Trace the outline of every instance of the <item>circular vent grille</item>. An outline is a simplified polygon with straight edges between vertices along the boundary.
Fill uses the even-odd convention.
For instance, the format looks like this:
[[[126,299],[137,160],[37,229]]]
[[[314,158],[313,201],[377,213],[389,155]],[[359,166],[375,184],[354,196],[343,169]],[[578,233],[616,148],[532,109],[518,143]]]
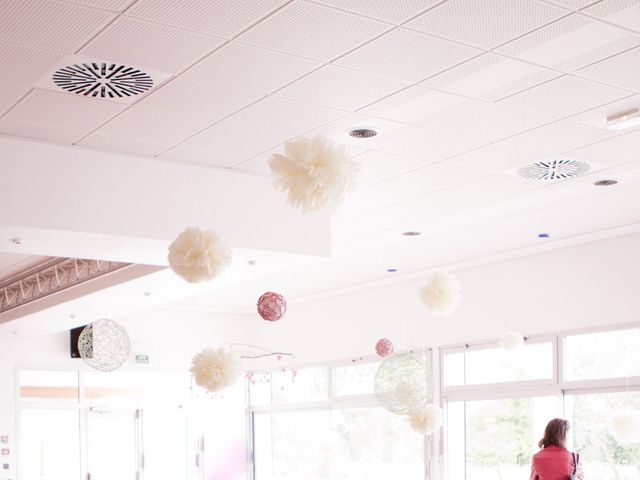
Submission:
[[[589,164],[585,162],[577,160],[561,159],[556,160],[542,161],[521,167],[517,170],[517,174],[525,178],[541,180],[552,180],[573,178],[588,172],[591,168]]]
[[[82,63],[61,68],[53,74],[53,82],[64,90],[81,95],[100,98],[122,98],[141,94],[152,88],[153,80],[149,75],[135,68],[122,65],[107,63]]]

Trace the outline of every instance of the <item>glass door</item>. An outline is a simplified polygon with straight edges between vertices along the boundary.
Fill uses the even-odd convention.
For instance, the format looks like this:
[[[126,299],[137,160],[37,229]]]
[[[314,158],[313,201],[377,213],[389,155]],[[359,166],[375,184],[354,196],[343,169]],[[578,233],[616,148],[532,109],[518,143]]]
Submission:
[[[149,480],[171,480],[192,478],[189,472],[189,440],[187,416],[182,408],[158,409],[144,410],[142,415],[144,458],[144,468],[145,478]]]

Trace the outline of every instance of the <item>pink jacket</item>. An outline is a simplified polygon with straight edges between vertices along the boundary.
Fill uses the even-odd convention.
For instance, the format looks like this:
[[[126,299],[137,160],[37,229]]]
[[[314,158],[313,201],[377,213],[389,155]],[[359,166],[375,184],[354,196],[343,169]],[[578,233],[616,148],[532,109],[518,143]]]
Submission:
[[[532,456],[532,461],[531,480],[568,480],[574,471],[574,464],[572,454],[564,448],[551,445]],[[583,473],[579,462],[576,478],[583,479]]]

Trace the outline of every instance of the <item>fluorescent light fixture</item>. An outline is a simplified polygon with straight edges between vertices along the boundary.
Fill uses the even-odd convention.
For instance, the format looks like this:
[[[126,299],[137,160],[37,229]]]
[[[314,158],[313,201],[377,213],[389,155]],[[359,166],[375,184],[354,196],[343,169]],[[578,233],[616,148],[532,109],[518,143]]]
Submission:
[[[606,122],[607,128],[614,130],[623,130],[631,127],[640,125],[640,106],[632,109],[617,113],[606,117]]]

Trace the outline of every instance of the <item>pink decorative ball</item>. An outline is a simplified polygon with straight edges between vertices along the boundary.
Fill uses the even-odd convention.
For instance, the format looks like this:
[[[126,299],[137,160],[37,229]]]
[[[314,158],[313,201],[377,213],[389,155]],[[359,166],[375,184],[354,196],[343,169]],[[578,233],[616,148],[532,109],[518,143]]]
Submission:
[[[277,321],[281,319],[286,312],[287,306],[286,301],[282,295],[272,292],[265,292],[259,299],[257,303],[257,309],[260,316],[267,321]]]
[[[384,358],[388,356],[393,353],[394,347],[392,342],[388,339],[382,337],[376,344],[375,348],[376,352],[380,357]]]

